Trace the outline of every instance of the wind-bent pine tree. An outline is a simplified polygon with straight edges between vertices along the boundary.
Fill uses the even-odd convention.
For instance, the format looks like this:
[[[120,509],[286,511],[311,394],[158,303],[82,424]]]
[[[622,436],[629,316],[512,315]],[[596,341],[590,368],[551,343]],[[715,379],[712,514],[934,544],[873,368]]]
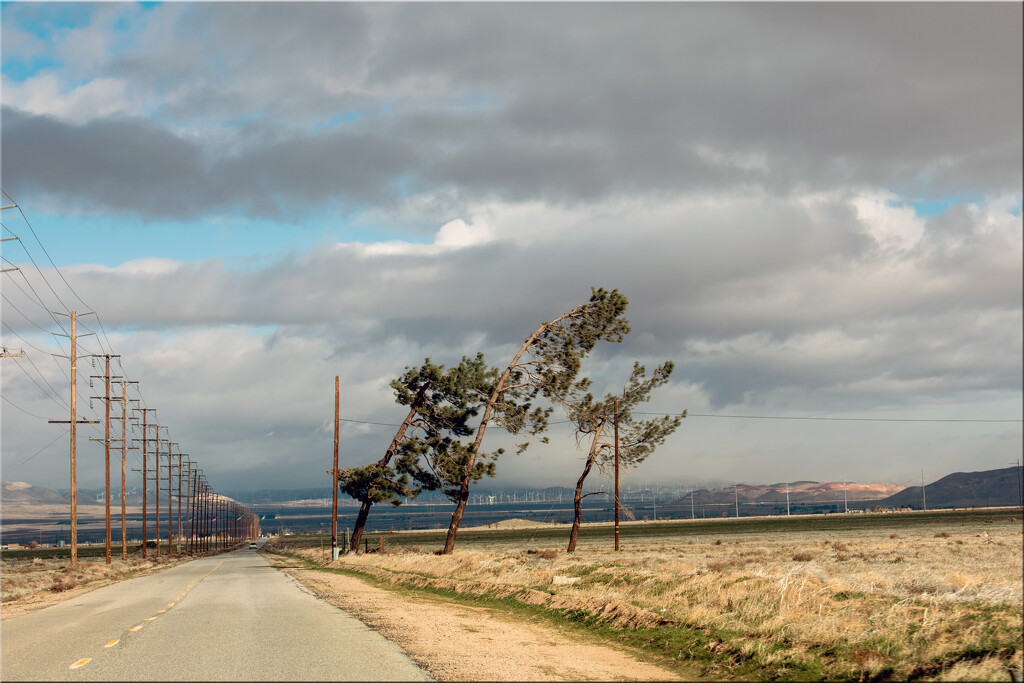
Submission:
[[[414,479],[422,489],[442,491],[452,502],[458,502],[464,471],[468,471],[472,483],[486,476],[495,476],[495,459],[505,451],[499,449],[480,458],[467,470],[469,446],[457,438],[471,435],[474,431],[467,427],[463,418],[475,416],[490,394],[499,377],[498,369],[487,366],[481,353],[474,358],[463,357],[458,368],[454,368],[445,376],[450,385],[449,400],[459,419],[446,422],[435,420],[419,434],[402,439],[398,445],[397,471]]]
[[[670,360],[655,369],[651,377],[647,379],[645,367],[636,362],[621,395],[607,394],[602,401],[596,401],[590,393],[580,399],[567,402],[566,409],[573,423],[578,443],[587,436],[592,436],[583,471],[577,482],[574,497],[574,516],[567,549],[568,554],[575,552],[582,516],[582,498],[592,494],[582,494],[584,482],[596,463],[602,471],[612,464],[614,457],[614,443],[602,439],[615,418],[615,404],[618,400],[619,446],[619,462],[621,467],[630,468],[640,464],[677,429],[686,413],[685,409],[681,416],[665,416],[648,420],[636,420],[631,412],[637,405],[648,401],[652,390],[668,382],[675,365]]]
[[[444,475],[451,491],[448,497],[456,503],[442,554],[452,553],[469,497],[470,485],[484,475],[493,475],[496,459],[502,450],[487,454],[480,451],[484,435],[491,420],[513,435],[527,434],[534,437],[546,430],[552,408],[534,408],[531,402],[540,396],[556,405],[562,405],[589,385],[589,379],[577,380],[582,361],[599,341],[620,342],[629,331],[629,323],[622,317],[629,301],[617,290],[592,289],[590,300],[549,322],[544,323],[526,339],[509,364],[490,386],[486,399],[482,401],[483,411],[474,442],[468,445],[457,442],[442,444],[448,449],[441,461],[445,463]],[[530,443],[524,440],[519,443],[517,452],[521,453]]]
[[[351,538],[351,549],[358,549],[371,506],[375,503],[388,502],[395,506],[400,505],[403,498],[417,496],[421,489],[410,487],[409,474],[396,472],[391,463],[406,442],[421,437],[428,440],[434,439],[438,433],[449,432],[457,436],[469,436],[473,430],[465,424],[477,411],[467,395],[460,377],[465,372],[462,367],[445,370],[443,365],[434,365],[428,357],[419,368],[406,367],[404,374],[390,383],[395,392],[397,404],[409,406],[409,410],[381,459],[377,462],[366,466],[341,470],[339,481],[342,491],[361,503]],[[462,366],[468,362],[464,357]]]

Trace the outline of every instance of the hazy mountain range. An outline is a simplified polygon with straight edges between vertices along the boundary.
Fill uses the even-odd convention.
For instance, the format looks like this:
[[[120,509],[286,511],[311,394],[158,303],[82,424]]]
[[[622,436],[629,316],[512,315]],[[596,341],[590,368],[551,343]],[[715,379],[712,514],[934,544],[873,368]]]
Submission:
[[[896,485],[849,482],[822,482],[804,481],[759,485],[739,484],[707,488],[681,493],[677,490],[671,497],[683,503],[699,505],[718,505],[734,503],[785,503],[788,497],[790,504],[811,503],[832,503],[845,500],[856,504],[849,507],[864,508],[867,501],[883,507],[908,507],[919,509],[926,504],[928,509],[981,506],[1006,506],[1019,505],[1021,501],[1021,467],[1010,467],[1001,469],[967,473],[956,472],[926,485],[923,496],[920,486],[903,487]],[[22,482],[3,482],[1,501],[6,504],[60,504],[69,502],[68,491],[59,491]],[[330,486],[320,488],[242,491],[236,499],[244,503],[279,502],[331,498]],[[79,489],[78,501],[80,505],[102,504],[103,489]],[[558,486],[558,489],[528,489],[535,492],[546,493],[544,499],[554,499],[560,494],[563,500],[571,501],[573,491]],[[474,494],[489,495],[500,492],[506,495],[513,491],[526,492],[527,488],[502,488],[481,486],[474,488]],[[130,504],[141,504],[141,495],[131,492],[127,498]],[[652,493],[650,488],[630,492],[630,499]],[[113,491],[111,499],[119,501],[119,491]],[[659,491],[658,500],[665,500],[665,491]]]

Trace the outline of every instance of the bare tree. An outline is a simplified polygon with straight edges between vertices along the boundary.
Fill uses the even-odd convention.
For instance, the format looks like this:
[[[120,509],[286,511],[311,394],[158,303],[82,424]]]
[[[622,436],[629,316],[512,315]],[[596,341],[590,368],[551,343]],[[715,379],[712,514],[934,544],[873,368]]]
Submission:
[[[628,469],[640,464],[679,426],[687,411],[680,416],[667,416],[646,420],[637,420],[632,412],[637,405],[648,401],[652,390],[668,382],[675,365],[670,360],[655,369],[648,380],[644,366],[636,362],[621,395],[608,394],[598,403],[590,393],[579,399],[570,399],[566,404],[566,409],[574,425],[578,443],[590,436],[590,443],[583,471],[577,482],[574,497],[574,517],[567,550],[570,554],[575,551],[582,515],[581,499],[591,494],[582,494],[584,483],[595,464],[603,471],[610,465],[614,456],[614,442],[607,440],[607,431],[615,417],[616,401],[618,409],[619,437],[619,465]]]

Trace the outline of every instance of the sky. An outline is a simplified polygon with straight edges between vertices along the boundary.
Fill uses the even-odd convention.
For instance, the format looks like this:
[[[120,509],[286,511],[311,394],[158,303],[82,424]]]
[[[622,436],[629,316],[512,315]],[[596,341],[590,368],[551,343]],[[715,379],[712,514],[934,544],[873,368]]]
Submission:
[[[425,358],[448,365],[479,352],[501,369],[537,326],[586,301],[593,285],[623,292],[632,331],[621,344],[600,343],[582,366],[598,394],[620,391],[634,364],[676,363],[671,380],[640,410],[689,416],[626,483],[846,481],[916,484],[955,472],[1008,467],[1022,453],[1022,7],[1020,3],[651,3],[12,3],[2,10],[2,136],[3,238],[2,293],[3,345],[26,356],[2,358],[2,478],[56,488],[69,486],[67,425],[70,388],[68,319],[49,311],[95,311],[81,318],[80,354],[116,353],[114,373],[137,383],[128,389],[220,490],[328,486],[333,450],[334,378],[340,376],[342,467],[378,460],[404,416],[387,383]],[[555,412],[547,443],[500,457],[495,485],[572,486],[582,469],[581,452],[562,413]],[[78,485],[102,487],[102,425],[79,428]],[[87,357],[77,365],[81,418],[103,416],[102,387]],[[492,426],[485,449],[510,442]]]

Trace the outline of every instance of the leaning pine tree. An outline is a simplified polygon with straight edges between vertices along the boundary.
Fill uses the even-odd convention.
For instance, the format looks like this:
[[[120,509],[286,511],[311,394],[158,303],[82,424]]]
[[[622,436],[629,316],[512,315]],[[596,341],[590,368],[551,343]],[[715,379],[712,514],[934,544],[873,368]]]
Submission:
[[[632,413],[634,407],[649,400],[652,389],[667,383],[675,365],[669,361],[654,370],[651,377],[647,379],[645,367],[636,362],[621,395],[616,396],[609,394],[601,401],[595,401],[591,394],[566,402],[566,409],[573,423],[578,442],[588,436],[591,440],[583,471],[577,482],[574,497],[574,517],[567,549],[568,554],[575,551],[582,515],[581,499],[591,494],[582,494],[584,482],[596,463],[602,471],[612,463],[614,456],[614,442],[606,441],[616,416],[616,404],[618,411],[619,437],[619,462],[621,467],[630,468],[641,463],[678,428],[687,411],[678,416],[665,416],[648,420],[636,420]]]
[[[480,451],[485,431],[492,420],[512,435],[537,435],[546,430],[552,408],[534,408],[531,403],[539,396],[560,406],[589,383],[587,379],[577,380],[582,360],[599,341],[620,342],[630,329],[623,315],[628,304],[626,297],[618,292],[593,288],[589,301],[542,325],[526,339],[509,364],[497,377],[490,375],[478,377],[473,389],[479,396],[483,410],[474,441],[470,444],[439,439],[430,446],[432,475],[440,478],[449,496],[456,504],[442,553],[447,554],[452,552],[469,497],[470,485],[485,475],[493,476],[496,459],[502,450],[486,453]],[[530,443],[523,440],[518,446],[521,453]]]
[[[410,407],[407,414],[381,459],[371,465],[340,470],[339,483],[343,492],[361,503],[351,538],[351,549],[358,549],[371,506],[375,503],[388,502],[396,506],[400,505],[403,498],[417,496],[421,489],[411,487],[408,474],[396,472],[391,461],[401,450],[402,444],[418,438],[431,440],[439,433],[449,433],[458,436],[467,436],[473,433],[466,421],[476,415],[476,406],[469,400],[460,377],[467,372],[464,367],[467,363],[481,365],[482,356],[475,361],[463,360],[462,366],[445,371],[444,366],[432,364],[429,358],[418,368],[407,367],[403,375],[391,382],[398,403]]]

